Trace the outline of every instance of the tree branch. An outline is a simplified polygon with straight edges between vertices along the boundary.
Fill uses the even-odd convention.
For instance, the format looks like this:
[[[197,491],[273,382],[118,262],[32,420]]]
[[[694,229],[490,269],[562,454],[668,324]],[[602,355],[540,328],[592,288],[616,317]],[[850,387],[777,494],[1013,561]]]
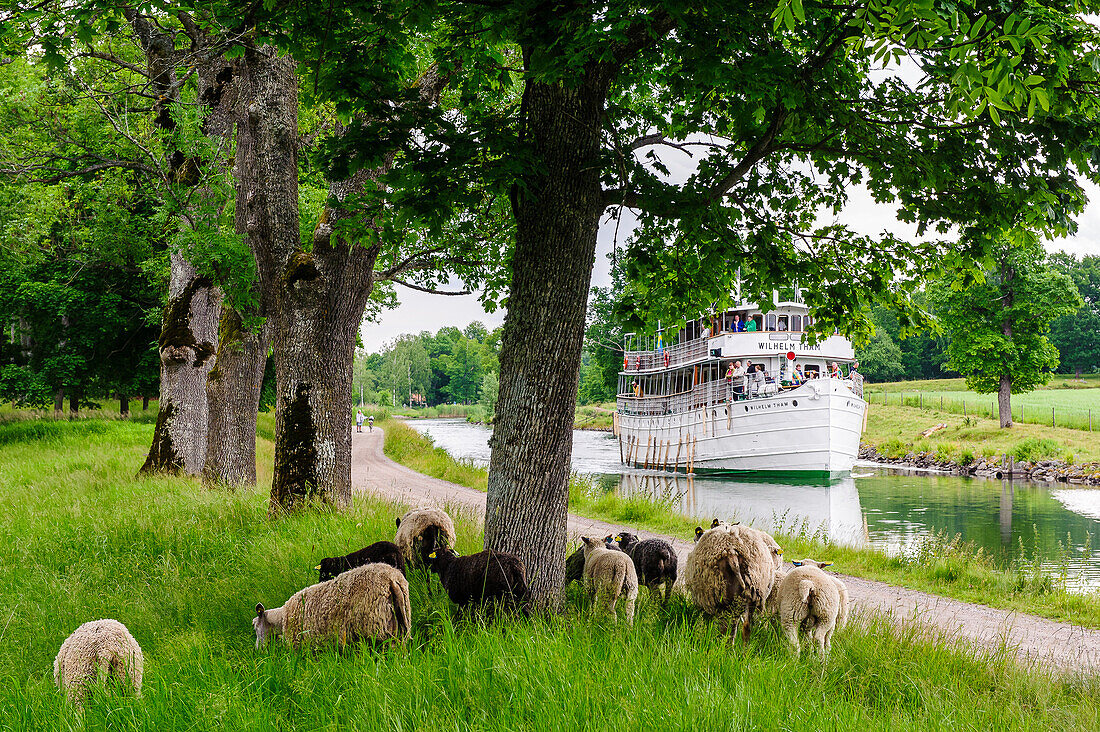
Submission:
[[[470,291],[446,291],[438,290],[417,285],[411,283],[397,278],[389,278],[392,282],[414,290],[437,295],[454,296],[468,295],[473,293]]]

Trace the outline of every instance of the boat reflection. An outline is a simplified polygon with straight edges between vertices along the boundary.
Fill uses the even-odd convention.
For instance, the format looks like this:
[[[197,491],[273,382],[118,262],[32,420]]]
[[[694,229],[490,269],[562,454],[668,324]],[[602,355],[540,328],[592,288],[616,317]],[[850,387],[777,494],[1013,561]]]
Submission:
[[[623,497],[642,496],[668,504],[675,511],[689,516],[718,518],[728,521],[738,521],[769,532],[816,534],[840,544],[860,547],[867,543],[866,527],[855,482],[853,478],[845,478],[823,486],[733,481],[679,474],[630,472],[619,476],[606,476],[600,483]]]

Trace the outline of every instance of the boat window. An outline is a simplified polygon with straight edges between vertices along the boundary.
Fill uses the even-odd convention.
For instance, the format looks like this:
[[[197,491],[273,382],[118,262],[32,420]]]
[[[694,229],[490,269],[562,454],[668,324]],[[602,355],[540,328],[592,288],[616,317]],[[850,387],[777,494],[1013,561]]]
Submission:
[[[798,315],[791,315],[791,322],[790,331],[802,331],[802,316]]]
[[[777,330],[782,331],[788,331],[788,315],[780,315],[777,320]]]
[[[806,315],[803,320],[804,330],[810,330],[813,321],[812,316]]]
[[[765,331],[772,331],[776,330],[776,316],[773,312],[766,315],[766,320]]]

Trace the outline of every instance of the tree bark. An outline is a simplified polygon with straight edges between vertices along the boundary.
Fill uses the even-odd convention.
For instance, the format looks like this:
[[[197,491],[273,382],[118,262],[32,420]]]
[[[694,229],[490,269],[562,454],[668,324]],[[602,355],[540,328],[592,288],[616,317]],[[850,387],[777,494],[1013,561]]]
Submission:
[[[142,411],[147,411],[149,407],[150,399],[149,395],[142,395]]]
[[[243,330],[241,318],[227,303],[222,309],[216,361],[207,378],[206,391],[209,413],[206,435],[206,458],[202,473],[204,483],[209,486],[224,485],[231,487],[254,484],[256,480],[256,426],[261,386],[269,343],[265,327],[259,332]]]
[[[119,393],[118,397],[120,401],[120,416],[123,418],[129,418],[130,414],[129,402],[130,398],[128,394],[124,393]]]
[[[54,393],[54,416],[59,418],[62,414],[64,405],[65,390],[64,387],[58,387]]]
[[[221,295],[208,278],[198,276],[194,267],[178,253],[172,253],[170,259],[169,302],[165,309],[159,345],[160,361],[160,393],[159,412],[149,453],[140,473],[156,472],[200,474],[205,460],[208,407],[206,395],[206,378],[212,367],[216,344]]]
[[[1001,428],[1007,428],[1012,427],[1013,423],[1011,408],[1011,399],[1012,377],[1009,375],[1001,375],[998,393],[998,409]]]
[[[599,158],[606,83],[591,71],[576,85],[529,82],[522,97],[526,126],[520,141],[535,158],[537,172],[526,176],[524,188],[513,189],[512,205],[517,227],[508,312],[502,336],[499,389],[491,454],[485,526],[485,547],[519,554],[527,567],[529,585],[537,605],[556,606],[563,586],[572,429],[585,316],[603,197],[595,161]]]

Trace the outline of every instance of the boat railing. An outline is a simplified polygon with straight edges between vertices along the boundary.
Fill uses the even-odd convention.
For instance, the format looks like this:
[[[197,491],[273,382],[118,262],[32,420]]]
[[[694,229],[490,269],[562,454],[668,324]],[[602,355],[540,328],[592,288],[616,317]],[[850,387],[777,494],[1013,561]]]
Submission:
[[[627,370],[648,370],[672,367],[700,360],[707,357],[708,339],[701,338],[666,347],[660,350],[632,351],[626,351]]]
[[[638,416],[659,416],[684,413],[705,407],[724,405],[735,401],[750,400],[774,396],[798,387],[787,382],[778,383],[770,376],[761,381],[749,380],[748,388],[743,388],[743,380],[731,381],[724,379],[700,384],[687,391],[669,395],[644,395],[620,394],[617,398],[618,411],[622,414]],[[862,378],[842,380],[856,395],[862,397]]]

